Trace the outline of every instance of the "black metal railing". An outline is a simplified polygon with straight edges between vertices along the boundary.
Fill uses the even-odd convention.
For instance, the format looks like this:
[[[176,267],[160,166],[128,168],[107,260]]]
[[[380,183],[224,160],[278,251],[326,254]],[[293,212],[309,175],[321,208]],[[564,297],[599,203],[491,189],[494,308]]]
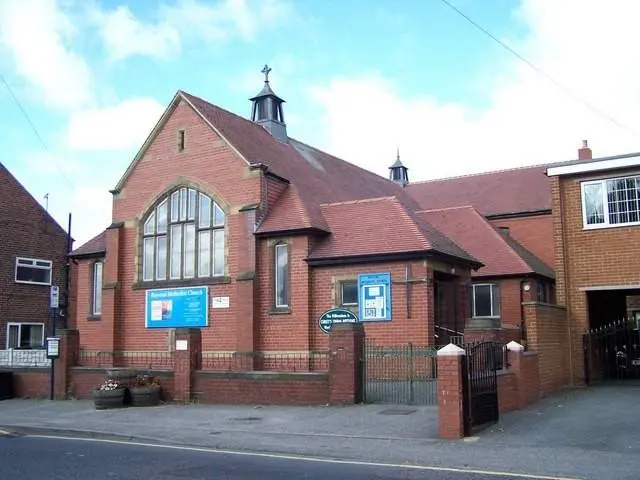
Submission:
[[[232,352],[206,351],[202,352],[202,361],[201,366],[202,370],[215,371],[266,371],[289,372],[326,372],[329,368],[329,350],[316,350],[314,351],[264,351]]]
[[[363,351],[363,368],[364,400],[368,403],[378,403],[420,405],[437,405],[437,347],[431,346],[420,346],[410,343],[395,345],[377,345],[373,340],[366,340]]]
[[[120,367],[143,368],[151,370],[172,370],[174,366],[174,358],[172,352],[164,351],[103,351],[87,350],[81,349],[76,362],[77,366],[102,368],[113,367]]]
[[[583,336],[583,343],[585,374],[585,380],[587,384],[605,380],[632,379],[640,379],[640,333],[639,326],[633,318],[625,318],[587,331]]]

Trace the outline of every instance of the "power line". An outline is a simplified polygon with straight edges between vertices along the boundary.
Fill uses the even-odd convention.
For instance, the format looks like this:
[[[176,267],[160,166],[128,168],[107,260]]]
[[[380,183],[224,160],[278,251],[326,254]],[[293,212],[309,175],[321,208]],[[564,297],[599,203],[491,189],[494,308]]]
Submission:
[[[544,77],[551,82],[557,87],[561,89],[595,113],[603,117],[619,127],[636,136],[639,134],[596,107],[591,104],[545,72],[531,62],[511,47],[496,37],[483,27],[476,22],[463,12],[453,5],[447,0],[439,0],[454,11],[459,15],[512,54],[521,61],[527,65],[540,75]]]
[[[7,89],[9,93],[20,110],[27,121],[44,150],[48,153],[56,168],[68,184],[75,190],[75,186],[64,172],[56,160],[54,155],[51,153],[41,135],[20,101],[1,72],[0,73],[0,79]]]

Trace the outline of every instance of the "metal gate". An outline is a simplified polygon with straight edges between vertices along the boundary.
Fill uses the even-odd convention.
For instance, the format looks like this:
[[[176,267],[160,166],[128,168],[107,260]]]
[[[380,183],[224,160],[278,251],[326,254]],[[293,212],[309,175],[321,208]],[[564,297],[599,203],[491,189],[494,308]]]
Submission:
[[[416,346],[411,343],[389,346],[376,345],[372,340],[366,339],[363,350],[363,367],[364,403],[404,404],[409,405],[437,405],[437,347]]]
[[[465,436],[469,435],[498,421],[499,417],[497,370],[501,368],[504,360],[502,345],[491,341],[464,345],[466,355],[463,364],[463,399],[465,426]]]
[[[585,370],[585,384],[591,384],[599,381],[608,380],[640,379],[640,336],[639,325],[635,320],[630,318],[611,323],[601,327],[589,330],[583,337],[583,342]]]

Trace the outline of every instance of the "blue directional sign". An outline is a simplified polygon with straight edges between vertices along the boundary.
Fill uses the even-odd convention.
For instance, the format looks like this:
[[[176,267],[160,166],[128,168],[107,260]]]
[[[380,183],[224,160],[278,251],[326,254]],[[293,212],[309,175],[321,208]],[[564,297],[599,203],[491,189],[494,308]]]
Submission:
[[[145,305],[145,328],[177,328],[184,327],[195,328],[208,326],[208,287],[188,287],[147,290]]]
[[[391,282],[390,273],[375,273],[371,274],[360,274],[358,277],[358,296],[359,318],[360,322],[375,321],[391,321]]]

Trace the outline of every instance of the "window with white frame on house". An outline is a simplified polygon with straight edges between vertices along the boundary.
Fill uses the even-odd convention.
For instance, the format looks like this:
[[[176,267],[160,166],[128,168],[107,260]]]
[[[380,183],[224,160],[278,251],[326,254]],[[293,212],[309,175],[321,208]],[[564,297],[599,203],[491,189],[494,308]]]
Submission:
[[[20,283],[43,285],[51,285],[52,273],[52,261],[47,260],[19,257],[16,258],[15,271],[15,282]]]
[[[8,349],[38,349],[43,347],[44,343],[44,323],[8,323],[7,328],[7,340],[6,345]]]
[[[285,308],[289,307],[289,248],[287,244],[276,244],[274,248],[275,266],[275,276],[274,280],[275,286],[275,308]]]
[[[103,262],[97,261],[93,264],[92,293],[92,316],[98,316],[101,314],[102,298],[103,274]]]
[[[471,301],[472,311],[472,316],[475,318],[496,318],[500,317],[500,289],[498,284],[488,284],[476,284],[472,285],[472,297]]]
[[[192,188],[182,187],[168,194],[147,216],[143,224],[142,267],[142,281],[153,281],[174,280],[223,276],[225,272],[225,214],[222,208],[209,196]]]
[[[358,303],[358,289],[356,280],[346,280],[340,282],[340,306],[356,306]]]
[[[584,228],[593,228],[611,226],[640,225],[640,175],[582,182],[581,187],[583,220]]]

